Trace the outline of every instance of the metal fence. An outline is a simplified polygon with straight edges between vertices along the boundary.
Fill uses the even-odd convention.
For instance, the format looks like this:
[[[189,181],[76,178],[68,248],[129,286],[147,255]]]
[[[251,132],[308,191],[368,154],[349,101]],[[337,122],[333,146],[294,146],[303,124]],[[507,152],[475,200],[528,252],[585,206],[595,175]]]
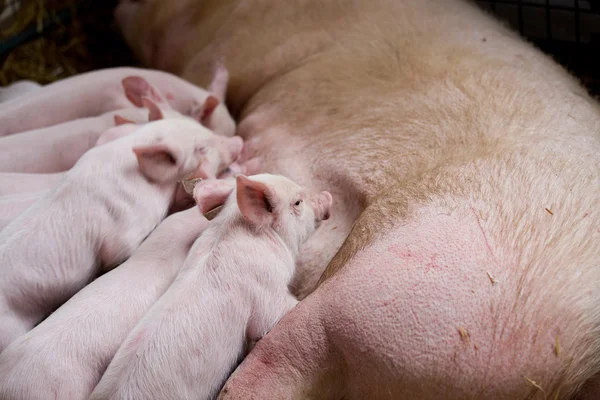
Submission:
[[[496,15],[501,19],[507,22],[525,37],[536,44],[542,50],[552,55],[560,62],[581,78],[583,82],[596,94],[600,95],[600,0],[489,0],[485,1],[474,1],[480,6]]]

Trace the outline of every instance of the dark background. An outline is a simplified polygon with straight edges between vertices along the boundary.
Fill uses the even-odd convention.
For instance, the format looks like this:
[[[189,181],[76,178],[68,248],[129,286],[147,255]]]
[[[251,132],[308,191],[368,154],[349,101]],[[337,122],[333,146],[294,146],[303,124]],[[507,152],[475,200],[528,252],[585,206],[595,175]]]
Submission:
[[[112,19],[112,12],[118,0],[0,0],[0,86],[21,79],[31,79],[44,84],[89,70],[123,65],[137,65],[120,37]],[[490,0],[474,2],[483,8],[495,14],[536,45],[569,69],[596,95],[600,95],[600,0]]]
[[[489,1],[474,1],[485,9],[495,14],[532,42],[546,53],[553,55],[555,59],[581,78],[584,84],[596,95],[600,95],[600,0],[487,0]]]

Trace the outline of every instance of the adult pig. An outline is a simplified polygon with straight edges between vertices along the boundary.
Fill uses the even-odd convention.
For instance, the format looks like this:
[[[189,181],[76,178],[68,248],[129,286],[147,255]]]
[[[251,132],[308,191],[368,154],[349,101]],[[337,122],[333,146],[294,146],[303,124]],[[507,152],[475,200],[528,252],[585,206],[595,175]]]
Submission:
[[[215,198],[227,198],[223,209],[193,246],[187,259],[174,283],[130,334],[117,353],[91,397],[91,400],[144,398],[149,399],[191,399],[208,400],[214,397],[243,354],[248,341],[256,342],[286,313],[298,303],[290,293],[287,286],[293,275],[299,247],[329,215],[332,198],[328,192],[310,195],[304,189],[285,177],[265,174],[249,177],[237,175],[235,190],[227,197],[233,187],[222,181],[206,181],[194,189],[195,197],[216,203]]]
[[[133,104],[142,108],[141,96],[147,96],[156,102],[161,102],[184,114],[198,113],[203,116],[201,106],[205,104],[211,93],[173,75],[160,71],[135,68],[111,68],[77,75],[45,86],[29,96],[20,96],[0,106],[0,136],[42,128],[72,120],[97,116],[112,111],[129,107]],[[235,125],[224,104],[214,104],[215,112],[205,118],[205,125],[210,129],[226,136],[232,136],[235,131]],[[210,86],[216,99],[224,98],[228,79],[228,71],[216,64]]]
[[[287,1],[262,0],[206,2],[182,1],[123,4],[121,19],[130,21],[125,31],[134,47],[181,54],[169,68],[199,85],[209,81],[211,61],[223,58],[230,73],[228,104],[240,121],[238,131],[257,155],[264,155],[265,171],[284,174],[309,189],[328,187],[336,200],[329,229],[317,233],[303,248],[295,288],[302,297],[312,291],[327,265],[322,284],[259,343],[223,391],[222,399],[272,398],[419,399],[568,399],[585,394],[598,399],[593,383],[600,372],[600,268],[600,207],[600,107],[562,67],[469,3],[461,0]],[[154,57],[152,65],[166,63]]]
[[[15,338],[28,331],[48,313],[59,306],[91,280],[102,269],[107,270],[124,261],[165,216],[175,197],[179,181],[190,174],[206,177],[213,177],[238,158],[242,143],[239,137],[227,138],[218,137],[194,121],[180,120],[161,120],[150,123],[130,134],[120,137],[111,137],[112,141],[96,147],[85,154],[46,197],[41,199],[0,232],[0,264],[2,268],[0,279],[0,351]]]
[[[0,355],[0,398],[7,400],[12,399],[47,400],[49,393],[60,399],[87,399],[122,342],[130,331],[171,283],[185,259],[191,246],[208,224],[198,208],[194,208],[171,215],[158,226],[126,262],[88,285],[32,330],[14,341]]]

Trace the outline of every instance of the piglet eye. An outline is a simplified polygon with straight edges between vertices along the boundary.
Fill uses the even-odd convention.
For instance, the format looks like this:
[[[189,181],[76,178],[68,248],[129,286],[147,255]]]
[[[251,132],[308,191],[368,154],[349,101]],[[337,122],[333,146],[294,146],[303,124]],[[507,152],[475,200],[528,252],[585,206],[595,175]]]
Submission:
[[[197,147],[193,150],[197,153],[200,153],[205,151],[205,148],[203,147]]]
[[[295,204],[293,205],[298,206],[302,203],[302,200],[298,200],[298,202],[297,200]]]

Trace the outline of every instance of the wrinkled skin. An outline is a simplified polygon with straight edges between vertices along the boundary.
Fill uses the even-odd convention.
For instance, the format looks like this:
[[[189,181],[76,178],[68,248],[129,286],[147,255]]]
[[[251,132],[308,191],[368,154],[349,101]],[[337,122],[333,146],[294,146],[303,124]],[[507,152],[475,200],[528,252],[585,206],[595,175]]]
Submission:
[[[541,399],[599,398],[595,376],[600,372],[600,268],[600,208],[600,108],[565,70],[471,5],[459,0],[291,1],[281,2],[264,0],[196,2],[181,0],[170,2],[127,3],[118,16],[128,41],[148,63],[182,75],[196,84],[205,84],[210,78],[210,64],[222,58],[230,73],[228,105],[239,120],[238,133],[248,141],[246,156],[264,156],[264,171],[286,175],[310,190],[329,189],[335,199],[330,229],[319,232],[302,248],[294,290],[305,299],[260,342],[232,376],[220,395],[225,399],[301,398],[338,399]]]

